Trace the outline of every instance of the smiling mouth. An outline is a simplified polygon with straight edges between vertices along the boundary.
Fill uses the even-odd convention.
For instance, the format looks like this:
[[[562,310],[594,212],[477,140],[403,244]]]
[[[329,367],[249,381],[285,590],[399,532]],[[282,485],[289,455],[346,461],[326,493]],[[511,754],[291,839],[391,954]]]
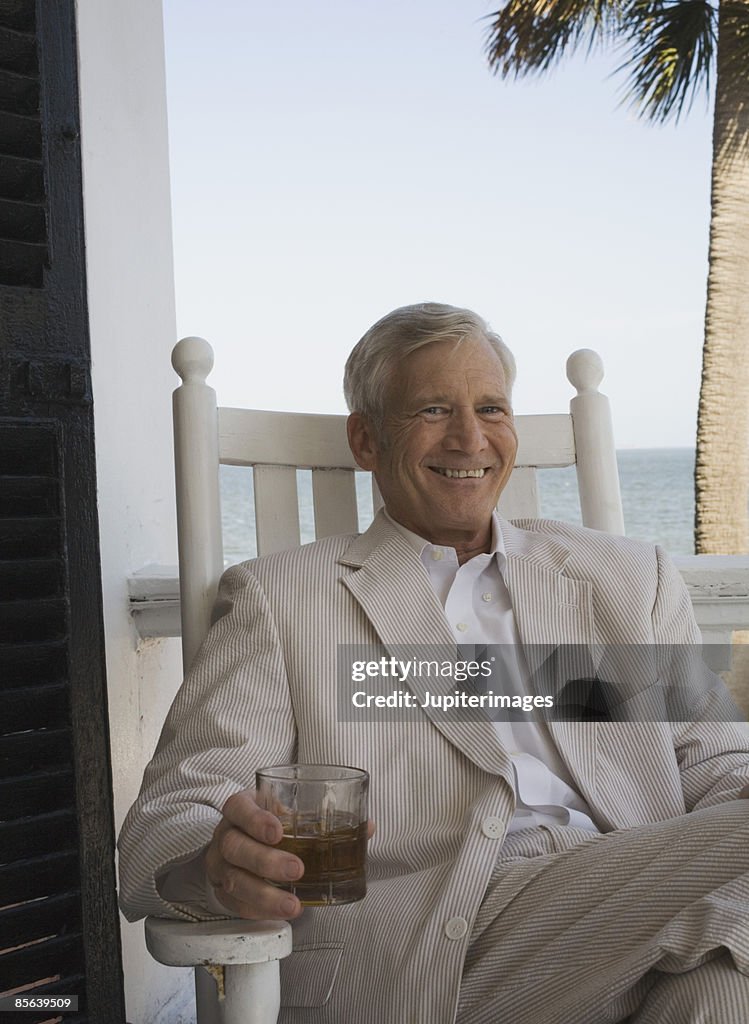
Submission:
[[[468,470],[460,469],[455,469],[433,466],[428,467],[437,474],[453,479],[474,478],[478,479],[483,478],[487,471],[485,468]]]

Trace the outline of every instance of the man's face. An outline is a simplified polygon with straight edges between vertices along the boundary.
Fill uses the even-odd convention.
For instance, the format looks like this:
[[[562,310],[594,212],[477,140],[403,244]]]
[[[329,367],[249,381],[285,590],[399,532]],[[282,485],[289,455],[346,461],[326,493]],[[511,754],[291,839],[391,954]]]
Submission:
[[[358,412],[349,417],[349,440],[358,464],[374,473],[388,512],[400,523],[431,542],[448,546],[488,546],[491,514],[511,472],[518,445],[502,365],[493,347],[484,338],[466,338],[459,346],[450,340],[430,343],[407,356],[397,367],[387,393],[385,421],[382,431],[377,435]]]

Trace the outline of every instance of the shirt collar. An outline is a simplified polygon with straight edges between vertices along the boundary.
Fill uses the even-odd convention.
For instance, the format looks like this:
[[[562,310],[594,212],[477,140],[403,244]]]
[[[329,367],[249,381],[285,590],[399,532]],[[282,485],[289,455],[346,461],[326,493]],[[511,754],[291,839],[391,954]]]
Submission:
[[[386,509],[383,509],[384,516],[394,528],[398,530],[417,554],[421,557],[436,546],[405,527],[391,516]],[[489,554],[495,557],[499,569],[503,574],[506,564],[506,550],[498,515],[496,511],[492,515],[492,536]],[[455,550],[449,547],[445,550]]]

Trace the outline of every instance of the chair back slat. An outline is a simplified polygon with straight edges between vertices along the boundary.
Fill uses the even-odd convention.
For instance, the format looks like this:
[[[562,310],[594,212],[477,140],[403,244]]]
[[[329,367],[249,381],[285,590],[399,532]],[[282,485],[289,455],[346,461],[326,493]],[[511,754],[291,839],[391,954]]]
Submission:
[[[569,414],[549,414],[547,415],[522,415],[516,417],[515,422],[519,440],[516,462],[516,467],[559,468],[574,465],[576,461],[576,452],[572,421]]]
[[[507,519],[513,519],[529,517],[538,517],[540,513],[539,495],[536,471],[530,467],[516,467],[502,493],[498,505],[499,512]]]
[[[317,539],[342,534],[358,533],[358,514],[355,475],[352,470],[338,469],[312,469],[312,483],[315,526],[315,535]]]
[[[254,472],[255,516],[258,554],[263,555],[285,550],[300,545],[300,535],[296,471],[293,467],[260,465],[255,465]]]
[[[226,408],[219,408],[219,449],[221,463],[237,465],[280,465],[301,468],[337,468],[356,469],[356,464],[348,446],[346,431],[346,416],[340,415],[307,414]]]

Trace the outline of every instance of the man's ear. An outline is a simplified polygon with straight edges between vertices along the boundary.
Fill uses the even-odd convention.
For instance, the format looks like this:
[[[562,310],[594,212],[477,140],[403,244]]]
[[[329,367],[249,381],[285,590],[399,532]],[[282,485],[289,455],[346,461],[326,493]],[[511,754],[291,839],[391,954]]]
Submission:
[[[368,421],[361,413],[352,412],[347,419],[347,433],[349,445],[357,464],[364,470],[374,470],[378,448],[374,433]]]

